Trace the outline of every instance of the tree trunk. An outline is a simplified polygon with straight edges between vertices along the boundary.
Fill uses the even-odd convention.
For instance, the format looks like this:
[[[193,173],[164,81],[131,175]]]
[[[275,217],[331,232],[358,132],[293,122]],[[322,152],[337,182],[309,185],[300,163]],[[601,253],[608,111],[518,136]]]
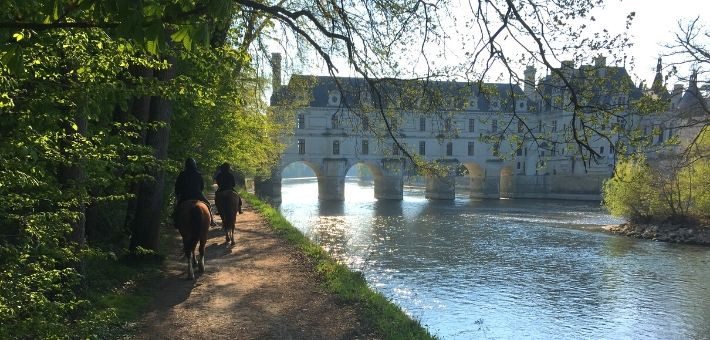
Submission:
[[[149,173],[154,177],[154,181],[139,184],[136,202],[137,204],[131,230],[132,230],[130,248],[135,249],[139,246],[146,249],[157,250],[158,244],[162,209],[164,203],[165,173],[161,170],[154,170]],[[155,158],[160,161],[167,160],[170,125],[170,121],[172,113],[172,103],[167,99],[157,96],[150,98],[149,123],[164,123],[162,127],[155,129],[149,129],[146,135],[146,144],[153,148]],[[171,65],[168,69],[157,71],[156,75],[159,81],[170,81],[175,76],[175,57],[167,57]]]
[[[58,170],[58,180],[64,190],[71,191],[81,191],[82,183],[85,177],[84,170],[80,164],[75,160],[70,160],[70,164],[61,165]],[[67,238],[68,241],[76,243],[80,249],[86,242],[85,233],[85,205],[81,198],[79,199],[78,206],[73,209],[81,215],[78,220],[71,222],[72,229]],[[87,130],[87,121],[85,117],[77,117],[75,121],[66,123],[64,128],[66,135],[66,146],[68,149],[71,140],[78,136],[86,134]],[[76,129],[71,125],[76,124]]]
[[[150,109],[151,97],[147,96],[142,96],[134,99],[130,109],[132,115],[138,123],[143,124],[147,123],[150,116]],[[137,199],[132,199],[127,202],[127,209],[125,217],[124,226],[127,230],[132,228],[133,223],[137,208]],[[134,76],[148,79],[153,77],[154,70],[143,67],[131,67],[131,72]],[[147,129],[143,128],[141,132],[140,137],[133,141],[135,144],[145,144],[147,132]],[[140,187],[139,183],[131,186],[130,192],[138,196]]]

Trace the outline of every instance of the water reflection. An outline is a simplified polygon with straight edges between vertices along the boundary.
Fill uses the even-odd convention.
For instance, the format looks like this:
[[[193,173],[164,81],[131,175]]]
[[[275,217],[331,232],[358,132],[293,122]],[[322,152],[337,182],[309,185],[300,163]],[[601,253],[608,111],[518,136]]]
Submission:
[[[473,200],[460,197],[453,201],[431,201],[424,199],[421,190],[408,188],[403,201],[374,201],[371,183],[346,182],[346,202],[318,202],[316,181],[302,180],[296,181],[284,180],[281,212],[301,230],[352,267],[363,271],[368,282],[444,338],[706,338],[710,332],[710,252],[707,248],[642,241],[609,235],[598,231],[598,225],[618,222],[600,210],[597,204],[580,202],[521,200]],[[304,192],[312,192],[314,197],[304,197]]]

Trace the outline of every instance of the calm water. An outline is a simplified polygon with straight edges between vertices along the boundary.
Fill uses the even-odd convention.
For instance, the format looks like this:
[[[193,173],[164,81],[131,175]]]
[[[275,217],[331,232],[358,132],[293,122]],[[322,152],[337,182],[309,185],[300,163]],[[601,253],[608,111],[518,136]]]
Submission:
[[[649,338],[670,339],[681,338],[710,339],[710,248],[638,240],[610,235],[599,231],[599,226],[619,222],[599,209],[598,204],[571,201],[523,200],[473,200],[462,197],[452,201],[428,201],[421,190],[408,189],[402,202],[381,202],[374,200],[372,184],[349,180],[346,184],[346,201],[338,203],[318,202],[316,179],[284,179],[282,188],[283,202],[280,209],[289,220],[311,238],[352,267],[364,273],[370,285],[383,293],[438,336],[447,339],[483,338],[496,339],[529,338],[570,338],[591,339]]]

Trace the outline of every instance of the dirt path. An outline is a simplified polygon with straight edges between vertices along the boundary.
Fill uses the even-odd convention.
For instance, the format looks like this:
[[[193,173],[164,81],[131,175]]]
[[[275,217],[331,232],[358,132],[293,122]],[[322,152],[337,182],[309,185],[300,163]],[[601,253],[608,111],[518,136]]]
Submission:
[[[238,216],[236,234],[237,244],[233,247],[227,246],[221,228],[211,228],[206,251],[206,271],[193,281],[185,280],[186,264],[180,258],[178,244],[168,261],[166,278],[157,283],[155,290],[156,298],[150,311],[139,324],[136,339],[345,339],[378,337],[369,332],[361,323],[355,307],[345,305],[335,296],[324,291],[320,279],[298,250],[294,249],[273,233],[262,217],[247,206],[243,214]],[[218,224],[222,223],[216,215]]]

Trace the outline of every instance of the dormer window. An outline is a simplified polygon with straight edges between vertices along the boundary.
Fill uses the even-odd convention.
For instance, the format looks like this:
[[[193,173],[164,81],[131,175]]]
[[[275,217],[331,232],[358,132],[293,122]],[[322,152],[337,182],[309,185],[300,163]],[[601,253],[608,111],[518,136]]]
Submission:
[[[468,110],[478,110],[478,97],[475,95],[470,95],[465,101],[465,103],[464,108]]]
[[[518,108],[516,109],[519,111],[525,111],[525,101],[523,100],[519,100],[517,104]]]
[[[492,99],[490,103],[490,109],[493,110],[499,110],[500,108],[500,101],[497,97],[496,99]]]
[[[339,106],[341,102],[341,94],[339,91],[333,90],[335,91],[330,91],[328,97],[328,105],[331,106]]]

